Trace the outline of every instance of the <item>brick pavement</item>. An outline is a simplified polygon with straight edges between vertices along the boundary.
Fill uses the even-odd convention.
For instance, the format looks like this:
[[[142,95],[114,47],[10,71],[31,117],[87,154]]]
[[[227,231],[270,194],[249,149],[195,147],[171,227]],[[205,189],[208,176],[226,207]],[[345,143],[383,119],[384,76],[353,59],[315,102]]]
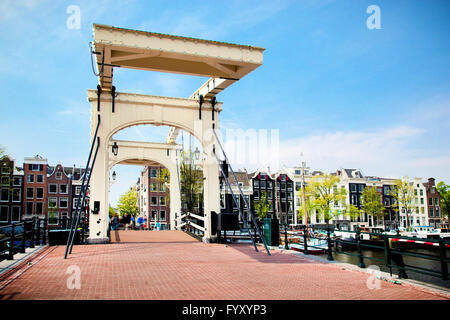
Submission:
[[[174,299],[183,300],[189,299],[198,300],[212,299],[227,300],[237,299],[278,300],[316,300],[345,299],[358,300],[449,299],[444,296],[411,286],[398,285],[382,281],[380,290],[371,290],[367,288],[366,281],[370,275],[352,270],[342,270],[338,266],[275,250],[269,258],[263,250],[256,253],[251,245],[231,245],[201,243],[180,231],[121,231],[119,235],[120,241],[109,244],[97,245],[74,246],[72,254],[63,260],[65,246],[51,247],[46,254],[20,274],[3,289],[0,282],[0,299],[120,299],[133,300],[137,299],[168,300]],[[69,266],[79,266],[81,273],[81,289],[68,289],[66,283],[70,275],[65,272]],[[112,231],[112,241],[119,240]]]

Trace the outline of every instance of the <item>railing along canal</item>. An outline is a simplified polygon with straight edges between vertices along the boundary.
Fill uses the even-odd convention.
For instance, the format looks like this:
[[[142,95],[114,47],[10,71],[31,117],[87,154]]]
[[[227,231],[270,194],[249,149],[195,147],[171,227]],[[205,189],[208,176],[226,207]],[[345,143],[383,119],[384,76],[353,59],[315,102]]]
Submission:
[[[444,280],[448,280],[448,264],[450,260],[447,256],[447,251],[450,247],[450,240],[438,239],[426,239],[428,246],[438,247],[439,251],[439,255],[406,251],[405,244],[410,245],[415,242],[423,242],[420,238],[380,233],[366,232],[361,232],[358,226],[355,231],[341,230],[335,230],[343,233],[347,233],[354,236],[353,241],[351,236],[345,239],[332,235],[331,227],[316,230],[311,226],[302,226],[300,236],[296,238],[302,240],[296,242],[289,239],[287,228],[280,230],[280,239],[284,244],[285,248],[290,247],[292,244],[301,243],[304,254],[310,254],[310,248],[322,249],[327,255],[327,260],[334,260],[333,254],[340,254],[357,257],[359,268],[366,268],[365,261],[370,260],[375,261],[389,269],[392,276],[392,269],[398,269],[398,274],[399,278],[408,278],[406,271],[410,271],[435,277],[438,277]],[[406,256],[439,262],[440,266],[440,270],[438,271],[427,268],[405,264],[403,259]],[[379,250],[383,252],[383,259],[362,254],[364,248]],[[379,241],[372,241],[368,243],[362,239],[363,235],[367,235],[371,239],[377,237]],[[312,239],[323,240],[323,244],[311,244]],[[326,234],[317,232],[325,230]],[[354,250],[344,249],[347,247]],[[348,251],[354,251],[355,248],[357,253]]]

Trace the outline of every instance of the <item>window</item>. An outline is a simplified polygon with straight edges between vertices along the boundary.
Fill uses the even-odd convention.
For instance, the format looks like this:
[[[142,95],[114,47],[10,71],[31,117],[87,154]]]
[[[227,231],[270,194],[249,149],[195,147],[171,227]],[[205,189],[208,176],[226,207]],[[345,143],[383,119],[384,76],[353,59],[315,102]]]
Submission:
[[[268,181],[267,183],[267,187],[271,189],[272,189],[273,186],[272,181]]]
[[[414,195],[417,196],[418,194],[418,193],[417,189],[414,189]]]
[[[7,206],[0,206],[0,222],[8,222],[9,214],[9,207]]]
[[[436,212],[436,216],[439,217],[440,215],[440,211],[438,206],[435,211]]]
[[[281,185],[281,187],[284,191],[286,188],[286,182],[282,182]]]
[[[157,183],[151,183],[151,191],[153,192],[158,191],[157,188]]]
[[[60,187],[60,194],[68,194],[68,185],[66,184],[61,184]]]
[[[40,174],[39,174],[37,175],[36,176],[36,182],[39,183],[44,183],[44,176]]]
[[[48,201],[48,205],[49,209],[52,208],[56,208],[57,206],[57,198],[53,197],[51,198],[49,198]]]
[[[75,195],[79,195],[81,191],[81,186],[76,186],[75,189]]]
[[[355,195],[351,195],[351,204],[353,205],[357,205],[357,196]]]
[[[267,179],[266,178],[266,174],[261,173],[260,175],[260,179],[263,180]]]
[[[41,164],[42,165],[36,164],[29,164],[29,170],[34,171],[42,171],[43,169],[43,165]]]
[[[157,197],[151,197],[151,205],[157,205]]]
[[[439,199],[437,198],[435,198],[435,202],[434,202],[436,206],[439,206]]]
[[[164,210],[161,210],[160,213],[160,220],[166,220],[166,214]]]
[[[68,208],[68,198],[59,198],[59,208]]]
[[[151,176],[152,178],[156,178],[157,176],[157,170],[155,169],[151,169]]]
[[[1,170],[1,173],[4,174],[9,174],[11,172],[11,168],[7,166],[3,166]]]
[[[67,221],[68,217],[68,213],[66,212],[62,212],[61,214],[61,218],[63,221]]]
[[[359,191],[361,194],[364,190],[364,185],[359,185]]]
[[[57,212],[49,212],[48,220],[48,224],[51,225],[57,225],[59,220],[59,213]]]
[[[32,174],[28,174],[27,177],[27,182],[30,183],[34,183],[34,175]]]
[[[8,186],[10,185],[10,177],[8,176],[3,176],[1,179],[1,185]]]
[[[298,175],[302,174],[301,173],[301,170],[295,170],[295,174]]]
[[[62,172],[56,172],[56,176],[55,174],[56,180],[62,180]]]
[[[161,206],[165,206],[166,205],[166,201],[165,197],[161,196],[160,199],[160,204]]]
[[[33,202],[27,202],[26,205],[26,214],[30,215],[33,214]]]
[[[420,202],[423,206],[424,202],[424,198],[420,198]]]
[[[265,190],[266,186],[266,181],[261,181],[261,188],[264,188]]]
[[[351,188],[350,186],[351,190],[351,192],[356,192],[356,185],[355,184],[351,184]]]
[[[17,222],[20,221],[21,209],[21,207],[19,206],[13,206],[12,209],[12,216],[11,218],[13,222]]]
[[[152,210],[151,213],[151,219],[153,220],[157,220],[158,211],[156,210]]]
[[[0,201],[7,202],[9,201],[9,190],[6,188],[2,188],[0,194]]]
[[[285,182],[286,180],[286,175],[282,175],[281,177],[281,181]]]
[[[26,188],[26,198],[29,199],[33,199],[34,197],[34,188]]]
[[[432,207],[430,208],[428,209],[430,209],[429,211],[430,215],[429,213],[430,217],[434,217],[434,211]]]
[[[384,198],[384,205],[385,207],[389,207],[390,205],[390,199],[388,198]]]
[[[270,191],[269,191],[265,194],[267,194],[267,199],[272,199],[272,197],[273,193]]]
[[[420,192],[420,196],[423,196],[423,190],[421,188]]]
[[[259,180],[255,180],[254,179],[253,184],[255,188],[259,187]]]
[[[432,206],[433,204],[433,198],[429,198],[429,205]]]
[[[254,190],[254,195],[255,199],[259,199],[259,190]]]
[[[21,186],[22,184],[22,178],[18,177],[14,177],[13,180],[13,186]]]
[[[42,215],[43,213],[43,203],[41,202],[37,202],[36,205],[36,214],[38,215]]]
[[[57,185],[55,184],[49,184],[49,194],[56,194],[57,192]]]
[[[12,201],[15,202],[20,202],[21,200],[21,190],[17,188],[14,188],[13,191]]]
[[[43,188],[36,188],[36,199],[43,199]]]
[[[384,186],[383,189],[384,195],[389,195],[389,190],[390,190],[389,186]]]

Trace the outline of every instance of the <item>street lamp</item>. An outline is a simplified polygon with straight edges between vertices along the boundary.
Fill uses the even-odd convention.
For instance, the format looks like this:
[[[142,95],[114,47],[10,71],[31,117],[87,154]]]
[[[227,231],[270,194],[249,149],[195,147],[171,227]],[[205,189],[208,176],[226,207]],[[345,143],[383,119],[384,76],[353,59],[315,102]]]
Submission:
[[[118,152],[118,146],[116,142],[115,141],[112,147],[112,153],[115,155],[113,156],[117,156]]]
[[[200,152],[197,146],[196,149],[194,152],[195,160],[196,160],[198,161],[200,157]]]
[[[117,180],[116,179],[116,175],[115,171],[113,171],[112,176],[113,181]]]

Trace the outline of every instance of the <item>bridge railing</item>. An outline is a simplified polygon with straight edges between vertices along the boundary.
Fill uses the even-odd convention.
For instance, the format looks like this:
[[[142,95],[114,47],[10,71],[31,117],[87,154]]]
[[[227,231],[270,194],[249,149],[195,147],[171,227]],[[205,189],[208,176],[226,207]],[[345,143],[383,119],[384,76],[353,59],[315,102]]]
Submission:
[[[27,248],[33,248],[37,245],[42,245],[46,244],[47,238],[48,225],[46,219],[33,217],[34,218],[25,219],[20,222],[16,222],[6,225],[0,227],[0,261],[5,259],[9,260],[13,260],[16,253],[25,253]]]
[[[284,231],[284,242],[286,248],[295,243],[299,243],[303,245],[304,253],[309,255],[308,248],[324,249],[324,252],[328,254],[327,260],[334,260],[333,254],[342,254],[350,256],[354,256],[358,258],[358,266],[366,269],[365,260],[372,260],[385,265],[390,271],[392,276],[392,269],[398,269],[398,274],[399,278],[408,278],[406,271],[414,272],[431,276],[438,277],[444,280],[448,280],[448,264],[450,260],[447,254],[450,247],[450,239],[423,239],[415,237],[403,236],[399,234],[392,234],[368,232],[362,232],[358,226],[355,231],[333,229],[330,227],[323,229],[315,230],[313,226],[302,226],[300,231],[296,233],[297,237],[291,237],[289,240],[287,228]],[[417,265],[411,265],[405,264],[403,258],[407,256],[425,260],[439,262],[440,267],[439,271]],[[433,247],[439,250],[439,254],[433,254],[413,252],[407,250],[405,244],[414,246],[421,245]],[[383,259],[362,254],[364,248],[375,249],[383,252]],[[311,239],[326,240],[326,245],[321,244],[317,245],[311,245]],[[342,234],[349,234],[348,238],[335,236],[336,230]]]

